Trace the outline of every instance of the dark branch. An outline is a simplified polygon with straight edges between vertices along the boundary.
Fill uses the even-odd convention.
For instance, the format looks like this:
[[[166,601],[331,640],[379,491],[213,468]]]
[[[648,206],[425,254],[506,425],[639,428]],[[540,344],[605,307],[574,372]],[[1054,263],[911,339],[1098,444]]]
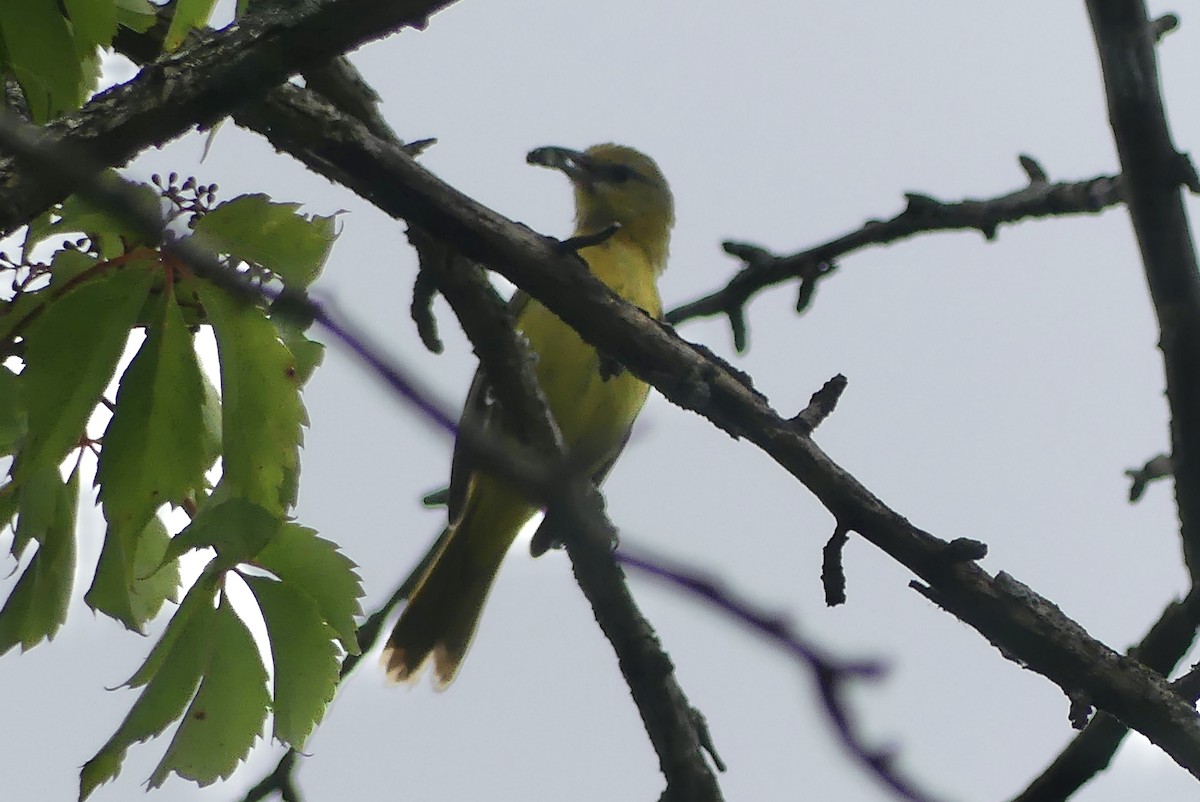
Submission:
[[[944,202],[919,193],[906,193],[906,208],[899,214],[885,221],[871,220],[854,231],[795,254],[781,257],[756,246],[733,242],[723,243],[725,251],[742,259],[744,266],[721,290],[667,312],[666,321],[676,325],[693,318],[721,315],[729,317],[738,351],[746,349],[745,306],[755,295],[767,288],[797,278],[800,282],[798,312],[807,307],[817,283],[834,269],[835,260],[866,247],[893,243],[919,234],[946,231],[977,230],[991,241],[1000,225],[1042,217],[1097,213],[1122,201],[1120,183],[1115,176],[1103,176],[1079,182],[1049,183],[1044,170],[1031,157],[1022,155],[1019,162],[1031,183],[1011,193],[987,199]]]
[[[1122,169],[1126,199],[1160,329],[1159,343],[1164,362],[1167,398],[1171,413],[1171,450],[1183,553],[1194,584],[1200,581],[1200,373],[1195,369],[1200,362],[1200,273],[1181,188],[1193,180],[1194,170],[1172,143],[1159,84],[1154,30],[1141,0],[1088,0],[1087,4],[1103,74],[1110,121]]]
[[[198,44],[161,57],[132,80],[94,97],[83,109],[45,126],[41,131],[48,142],[69,140],[94,162],[119,167],[150,145],[159,145],[187,131],[192,125],[211,125],[240,104],[256,98],[304,68],[328,63],[335,56],[405,26],[423,27],[430,16],[453,0],[398,0],[382,3],[371,0],[313,0],[297,5],[293,12],[257,18],[224,32],[202,35]],[[0,237],[8,234],[71,193],[73,187],[60,176],[53,181],[7,156],[0,158]]]
[[[834,410],[848,383],[845,376],[838,374],[825,383],[820,389],[811,396],[810,404],[791,420],[799,432],[810,435]]]
[[[542,302],[587,339],[677,403],[699,412],[729,434],[750,439],[806,485],[838,519],[905,565],[936,589],[939,602],[1027,666],[1067,689],[1082,688],[1099,708],[1108,710],[1152,739],[1186,768],[1200,775],[1200,725],[1195,714],[1157,676],[1091,638],[1055,607],[1004,575],[992,577],[970,561],[948,564],[946,543],[920,530],[886,506],[783,419],[738,376],[613,294],[572,256],[561,255],[547,239],[505,219],[437,180],[397,147],[384,142],[326,104],[307,101],[282,87],[272,104],[289,94],[289,105],[277,105],[278,113],[292,116],[297,124],[272,130],[271,138],[321,173],[343,183],[390,214],[404,218],[449,241],[467,257],[489,265]]]
[[[939,602],[1010,655],[1070,691],[1083,691],[1092,702],[1139,730],[1194,774],[1200,775],[1200,726],[1195,713],[1159,676],[1097,642],[1050,603],[1003,573],[993,578],[972,562],[946,563],[946,543],[918,529],[881,502],[776,413],[736,375],[611,293],[572,258],[558,253],[546,239],[508,221],[436,180],[400,149],[374,138],[360,125],[322,104],[309,104],[301,114],[309,128],[311,142],[304,141],[303,132],[286,132],[303,145],[304,158],[386,210],[451,240],[466,256],[491,265],[547,306],[586,338],[676,402],[699,412],[729,434],[750,439],[808,487],[836,517],[923,578]],[[331,325],[333,333],[362,349],[362,343]],[[366,360],[376,370],[379,361]]]
[[[1172,475],[1172,465],[1170,456],[1166,454],[1158,454],[1136,469],[1126,469],[1124,473],[1131,481],[1128,499],[1131,504],[1139,501],[1150,483],[1168,477]]]
[[[1101,712],[1095,716],[1071,742],[1024,791],[1013,798],[1012,802],[1059,802],[1070,797],[1084,784],[1106,768],[1128,731],[1127,727],[1109,714]],[[1186,654],[1194,640],[1196,623],[1200,618],[1200,591],[1194,590],[1184,599],[1170,604],[1140,642],[1129,650],[1129,655],[1163,675],[1167,675]]]

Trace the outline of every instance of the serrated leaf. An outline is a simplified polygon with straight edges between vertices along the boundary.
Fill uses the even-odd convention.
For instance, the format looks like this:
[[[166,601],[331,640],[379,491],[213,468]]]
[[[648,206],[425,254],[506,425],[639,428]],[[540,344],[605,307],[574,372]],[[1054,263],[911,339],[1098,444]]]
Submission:
[[[260,552],[265,545],[278,535],[283,522],[281,517],[243,498],[226,496],[223,491],[215,492],[189,525],[173,538],[165,554],[167,559],[173,559],[195,548],[213,547],[222,559],[222,564],[228,566],[248,560]]]
[[[122,377],[112,417],[107,428],[97,470],[98,496],[109,524],[95,580],[86,597],[89,604],[137,631],[146,620],[131,603],[136,579],[135,562],[143,549],[139,541],[147,531],[153,537],[158,529],[148,527],[157,509],[167,502],[180,502],[200,483],[209,464],[205,462],[203,406],[203,376],[173,293],[167,291],[158,301],[165,306],[160,320],[148,329],[147,338]],[[158,548],[159,560],[142,568],[147,574],[162,560],[163,548]],[[152,607],[156,613],[161,597]]]
[[[22,394],[22,379],[17,375],[0,364],[0,455],[11,455],[27,431],[27,417]]]
[[[243,576],[258,602],[267,630],[274,668],[272,711],[274,716],[273,735],[281,741],[299,749],[322,717],[336,690],[339,677],[338,651],[334,643],[337,634],[323,619],[320,611],[312,597],[286,583],[262,577]]]
[[[149,271],[127,268],[101,278],[84,282],[51,302],[26,330],[24,379],[29,431],[19,468],[26,470],[60,462],[82,434],[87,421],[112,377],[127,340],[130,328],[147,295],[153,277]]]
[[[221,253],[228,253],[236,259],[256,263],[279,275],[285,284],[299,288],[306,287],[319,275],[335,238],[333,217],[307,217],[297,213],[298,203],[273,203],[264,194],[249,194],[222,203],[197,221],[195,231],[205,245]]]
[[[277,538],[260,552],[253,563],[269,571],[281,580],[306,594],[315,601],[323,619],[332,626],[344,648],[351,654],[358,654],[357,631],[354,618],[362,612],[359,600],[362,595],[361,580],[357,573],[355,564],[338,550],[336,544],[317,536],[314,530],[292,523],[284,525]]]
[[[120,686],[134,688],[143,686],[152,681],[171,654],[177,640],[184,634],[194,618],[203,618],[211,614],[214,609],[218,582],[222,574],[210,564],[188,591],[163,633],[147,658],[135,673]]]
[[[132,584],[129,594],[134,620],[143,623],[151,620],[159,613],[165,601],[174,600],[180,586],[180,576],[178,560],[165,560],[165,553],[171,539],[162,520],[153,515],[139,537],[134,562]]]
[[[205,25],[210,17],[216,0],[179,0],[176,4],[170,27],[164,41],[164,51],[169,52],[176,50],[183,42],[192,30]]]
[[[93,50],[98,46],[109,47],[117,30],[117,10],[113,0],[65,0],[64,4],[74,32],[78,48],[89,48]]]
[[[270,700],[267,688],[267,675],[250,632],[224,597],[216,613],[213,647],[198,690],[164,756],[148,781],[149,788],[159,788],[171,771],[204,786],[230,775],[262,732]]]
[[[0,656],[19,643],[23,652],[45,639],[52,639],[66,618],[75,568],[75,524],[79,485],[79,476],[76,470],[65,484],[58,480],[52,520],[38,540],[41,544],[0,611]]]
[[[218,611],[212,604],[216,578],[211,575],[203,575],[190,591],[144,664],[129,682],[130,686],[147,685],[116,732],[94,757],[83,766],[80,776],[80,800],[86,799],[98,785],[117,777],[128,746],[158,734],[183,713],[209,663],[216,639],[214,631]]]
[[[165,306],[160,322],[148,330],[146,339],[122,377],[111,419],[106,429],[97,472],[98,492],[110,526],[130,524],[140,528],[155,510],[168,502],[180,502],[213,463],[205,455],[204,377],[173,292],[166,292],[160,300]]]
[[[280,338],[295,358],[297,377],[301,386],[306,384],[322,361],[325,353],[325,346],[306,337],[303,330],[288,320],[272,318],[278,330]]]
[[[84,97],[84,79],[70,27],[55,4],[42,0],[4,0],[0,5],[0,33],[13,75],[20,84],[35,123],[42,124],[64,112],[79,107]]]
[[[85,602],[94,609],[119,621],[131,630],[141,632],[144,624],[156,616],[164,601],[174,598],[180,583],[178,561],[165,554],[171,540],[161,520],[154,514],[134,538],[123,532],[109,532],[106,536],[92,584],[85,596]]]
[[[275,328],[258,307],[235,300],[216,287],[198,282],[196,286],[216,336],[220,363],[222,410],[223,471],[222,480],[230,496],[245,498],[280,517],[290,505],[288,479],[298,467],[301,424],[304,419],[295,359],[278,337]]]
[[[20,503],[17,509],[18,517],[12,547],[13,556],[19,558],[31,541],[42,542],[55,523],[63,485],[58,466],[46,465],[27,473],[25,480],[15,489]]]

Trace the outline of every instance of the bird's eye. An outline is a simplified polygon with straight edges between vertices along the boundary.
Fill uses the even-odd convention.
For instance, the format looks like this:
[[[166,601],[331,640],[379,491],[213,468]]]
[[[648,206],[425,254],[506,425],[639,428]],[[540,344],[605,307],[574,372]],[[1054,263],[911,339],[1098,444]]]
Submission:
[[[615,164],[607,166],[606,172],[606,178],[614,183],[621,183],[636,178],[638,175],[635,170],[627,165],[621,164]]]

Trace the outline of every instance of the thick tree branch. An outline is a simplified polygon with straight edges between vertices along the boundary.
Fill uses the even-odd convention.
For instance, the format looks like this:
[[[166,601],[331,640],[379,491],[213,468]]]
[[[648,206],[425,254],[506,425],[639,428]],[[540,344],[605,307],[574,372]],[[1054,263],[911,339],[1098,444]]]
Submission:
[[[499,217],[436,181],[399,151],[356,130],[327,131],[329,141],[313,143],[306,158],[346,177],[348,185],[393,214],[413,220],[438,235],[454,240],[466,255],[495,267],[639,376],[651,382],[675,402],[699,412],[731,434],[751,439],[812,490],[840,521],[901,561],[929,584],[925,591],[1009,654],[1077,696],[1081,693],[1152,739],[1192,772],[1200,775],[1200,731],[1194,711],[1179,699],[1159,676],[1097,642],[1045,600],[1003,573],[993,578],[972,563],[946,560],[946,543],[918,529],[884,505],[779,416],[738,376],[691,344],[683,342],[610,293],[571,258],[562,256],[544,239]],[[343,121],[330,117],[335,129]]]
[[[1159,344],[1163,357],[1167,397],[1171,412],[1171,455],[1184,557],[1194,584],[1200,583],[1200,370],[1200,281],[1194,244],[1183,202],[1181,187],[1196,187],[1196,174],[1187,158],[1177,151],[1171,140],[1159,84],[1154,31],[1142,0],[1087,0],[1105,86],[1108,109],[1121,166],[1126,199],[1161,333]]]
[[[1022,793],[1013,798],[1012,802],[1059,802],[1068,798],[1099,772],[1107,768],[1118,747],[1128,732],[1128,728],[1109,714],[1101,712],[1095,716],[1071,742]],[[1168,675],[1189,650],[1195,638],[1196,622],[1200,617],[1200,591],[1193,589],[1186,597],[1169,605],[1139,643],[1129,650],[1129,655],[1164,676]]]
[[[1200,722],[1193,709],[1176,695],[1162,677],[1096,641],[1049,602],[1004,573],[993,578],[973,563],[957,559],[947,543],[917,528],[881,502],[768,405],[743,377],[614,295],[573,256],[563,254],[551,241],[496,214],[433,177],[400,149],[378,139],[328,105],[293,97],[295,104],[275,111],[296,117],[297,125],[271,131],[271,141],[323,174],[341,182],[395,217],[406,219],[453,244],[463,255],[492,267],[545,304],[586,338],[681,406],[697,411],[729,434],[751,440],[807,486],[841,522],[896,558],[928,583],[927,593],[1026,667],[1043,674],[1074,695],[1080,694],[1146,735],[1190,771],[1200,777]]]
[[[129,82],[94,97],[82,110],[47,125],[42,131],[49,141],[68,139],[97,163],[120,166],[148,147],[165,143],[195,125],[208,125],[225,116],[232,108],[257,97],[305,67],[324,64],[337,55],[405,26],[424,27],[428,17],[454,0],[313,0],[299,4],[288,14],[265,15],[223,31],[202,35],[198,44],[160,58]],[[0,237],[8,234],[70,193],[71,185],[51,180],[7,157],[0,157]]]
[[[1044,171],[1032,157],[1021,155],[1020,163],[1030,181],[1026,187],[992,198],[944,202],[920,193],[906,193],[906,209],[888,220],[869,220],[860,228],[800,252],[785,256],[775,255],[759,247],[737,242],[726,242],[723,249],[744,261],[744,267],[719,291],[671,310],[665,317],[669,323],[678,324],[689,319],[723,314],[729,318],[737,350],[744,351],[747,344],[745,306],[753,297],[766,288],[795,279],[800,281],[797,309],[798,313],[808,307],[818,282],[833,271],[837,258],[870,246],[885,245],[920,234],[945,231],[978,230],[989,240],[995,238],[998,225],[1045,217],[1097,213],[1122,201],[1121,183],[1116,176],[1102,176],[1078,182],[1049,182]]]

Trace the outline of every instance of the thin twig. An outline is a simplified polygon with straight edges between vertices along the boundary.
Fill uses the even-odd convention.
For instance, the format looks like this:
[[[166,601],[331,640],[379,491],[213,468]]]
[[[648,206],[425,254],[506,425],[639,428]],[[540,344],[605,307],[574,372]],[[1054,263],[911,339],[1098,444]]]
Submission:
[[[769,287],[791,280],[800,280],[797,312],[803,311],[810,304],[817,285],[834,271],[836,260],[866,247],[889,244],[921,234],[949,231],[978,230],[988,241],[995,238],[998,226],[1029,219],[1097,213],[1122,201],[1120,182],[1116,176],[1102,176],[1078,182],[1048,183],[1044,169],[1031,157],[1023,154],[1019,160],[1029,181],[1028,185],[1006,194],[988,198],[944,202],[916,192],[905,193],[906,209],[888,220],[870,220],[857,229],[792,255],[776,255],[761,247],[738,242],[726,242],[723,249],[742,260],[745,266],[720,290],[667,312],[665,319],[675,325],[694,318],[723,315],[729,318],[737,350],[744,351],[747,346],[745,306],[756,295]]]

